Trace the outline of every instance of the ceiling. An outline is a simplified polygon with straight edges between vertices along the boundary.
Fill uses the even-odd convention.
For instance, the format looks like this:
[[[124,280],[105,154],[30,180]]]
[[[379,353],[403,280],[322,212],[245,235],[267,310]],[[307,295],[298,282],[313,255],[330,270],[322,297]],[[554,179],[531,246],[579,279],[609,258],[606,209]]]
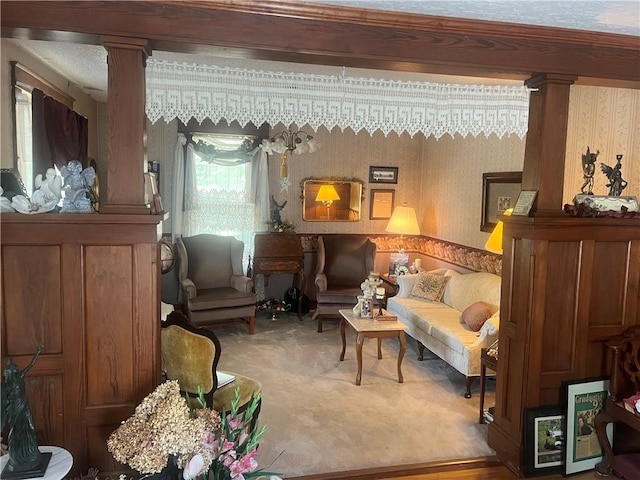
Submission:
[[[547,0],[388,0],[299,0],[303,3],[317,3],[398,12],[493,21],[574,29],[597,32],[605,32],[640,37],[640,3],[636,0],[567,0],[563,1]],[[21,39],[11,41],[46,63],[52,68],[73,82],[98,101],[106,102],[107,80],[106,51],[102,46]],[[177,56],[168,52],[153,52],[153,58],[186,61],[196,63],[221,61],[201,54],[196,56],[184,54]],[[284,63],[251,60],[251,68],[282,70]],[[246,60],[223,59],[225,64],[248,67]],[[335,67],[310,67],[316,72],[324,70],[329,73],[335,73]],[[437,81],[433,76],[413,74],[412,78],[421,77],[428,81]],[[398,72],[393,72],[393,77],[398,78]]]

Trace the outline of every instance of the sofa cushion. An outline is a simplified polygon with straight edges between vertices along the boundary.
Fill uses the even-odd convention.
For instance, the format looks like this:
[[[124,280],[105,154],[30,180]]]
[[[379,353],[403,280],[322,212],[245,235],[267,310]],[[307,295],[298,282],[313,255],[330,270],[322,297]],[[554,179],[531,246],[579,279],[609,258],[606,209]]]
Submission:
[[[492,306],[483,301],[478,301],[467,307],[462,313],[461,318],[461,322],[467,325],[473,332],[478,332],[486,320],[492,316],[493,310]]]
[[[500,305],[501,283],[501,277],[494,274],[483,272],[476,272],[467,274],[453,275],[447,283],[442,301],[446,304],[461,312],[465,310],[469,305],[478,301],[483,301],[494,306],[494,311],[497,311]]]
[[[411,292],[411,296],[421,298],[432,301],[439,302],[442,298],[447,283],[450,277],[442,275],[433,274],[426,272],[419,273]]]

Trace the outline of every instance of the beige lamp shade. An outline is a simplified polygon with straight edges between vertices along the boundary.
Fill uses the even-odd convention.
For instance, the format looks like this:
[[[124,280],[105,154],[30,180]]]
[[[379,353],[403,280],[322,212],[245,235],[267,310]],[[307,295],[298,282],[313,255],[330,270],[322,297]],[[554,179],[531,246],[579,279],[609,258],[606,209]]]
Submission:
[[[503,223],[500,219],[496,225],[485,245],[485,249],[493,253],[502,254],[503,252],[502,244],[503,236]],[[505,210],[504,215],[506,216],[510,216],[513,210],[513,208]]]
[[[420,230],[414,207],[409,207],[405,201],[402,205],[395,208],[386,228],[386,232],[404,235],[420,235]]]
[[[335,201],[340,200],[340,198],[333,184],[322,184],[314,201],[321,202],[331,202]]]

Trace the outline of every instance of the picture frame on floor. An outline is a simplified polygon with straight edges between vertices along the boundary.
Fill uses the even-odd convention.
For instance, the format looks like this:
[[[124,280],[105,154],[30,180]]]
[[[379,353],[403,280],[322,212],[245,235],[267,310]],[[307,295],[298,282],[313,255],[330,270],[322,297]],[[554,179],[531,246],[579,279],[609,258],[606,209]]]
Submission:
[[[566,443],[564,469],[563,474],[568,475],[592,469],[602,460],[604,455],[595,431],[595,417],[604,407],[608,396],[609,380],[605,378],[599,378],[566,383],[567,406],[566,413]],[[607,429],[608,440],[613,444],[613,424],[608,424]]]
[[[523,466],[525,477],[531,477],[562,473],[565,456],[565,432],[566,420],[563,406],[559,405],[525,408],[524,439],[524,459]]]

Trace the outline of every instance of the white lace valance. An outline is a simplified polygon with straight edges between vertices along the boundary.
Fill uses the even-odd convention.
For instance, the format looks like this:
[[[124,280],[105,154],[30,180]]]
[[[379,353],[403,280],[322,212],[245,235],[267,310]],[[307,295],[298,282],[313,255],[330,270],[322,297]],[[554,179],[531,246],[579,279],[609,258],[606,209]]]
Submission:
[[[208,118],[215,122],[223,118],[245,125],[251,122],[258,127],[266,122],[272,125],[279,123],[302,125],[309,124],[315,131],[320,125],[330,130],[336,126],[343,130],[349,126],[356,133],[362,130],[372,133],[378,129],[386,135],[393,131],[399,135],[406,131],[411,137],[421,131],[425,136],[462,135],[495,134],[499,137],[514,134],[523,138],[528,130],[529,90],[522,86],[449,84],[352,77],[348,76],[277,72],[210,65],[201,65],[155,60],[149,58],[146,70],[146,114],[153,124],[162,117],[168,122],[177,117],[186,124],[193,116],[199,123]]]

